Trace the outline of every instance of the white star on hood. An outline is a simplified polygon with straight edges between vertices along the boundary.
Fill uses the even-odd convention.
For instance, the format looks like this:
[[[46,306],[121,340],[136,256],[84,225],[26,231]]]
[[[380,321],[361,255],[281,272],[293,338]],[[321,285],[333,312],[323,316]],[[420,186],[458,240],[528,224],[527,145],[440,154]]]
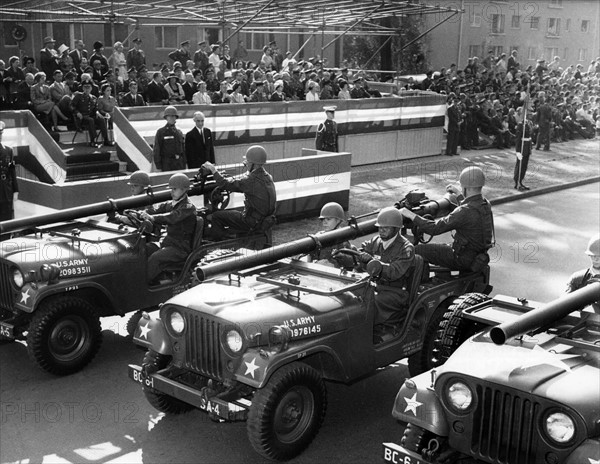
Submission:
[[[245,374],[246,375],[250,374],[254,380],[255,376],[255,372],[259,367],[259,366],[255,364],[255,362],[256,358],[252,358],[254,359],[250,362],[251,363],[245,362],[247,368]]]
[[[417,414],[416,409],[424,403],[422,403],[417,401],[416,398],[417,394],[415,391],[415,394],[410,398],[404,397],[405,402],[406,401],[407,405],[404,412],[410,411],[416,416]]]

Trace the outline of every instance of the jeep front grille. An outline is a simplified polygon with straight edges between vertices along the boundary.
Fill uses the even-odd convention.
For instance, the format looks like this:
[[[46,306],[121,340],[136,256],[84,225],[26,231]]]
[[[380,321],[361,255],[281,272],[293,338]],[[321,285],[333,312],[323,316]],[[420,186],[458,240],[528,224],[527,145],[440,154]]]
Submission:
[[[14,306],[14,302],[12,279],[10,269],[10,264],[5,261],[0,261],[0,309],[12,311]]]
[[[536,454],[536,442],[540,432],[538,428],[541,405],[537,401],[521,396],[515,391],[482,385],[476,385],[476,394],[479,400],[473,415],[473,421],[471,443],[471,450],[474,456],[488,460],[494,463],[521,464],[529,464],[538,462]]]
[[[222,380],[222,355],[220,341],[221,324],[196,313],[192,313],[186,312],[186,324],[188,327],[186,338],[186,349],[185,354],[184,367],[197,372],[208,377],[218,380]]]

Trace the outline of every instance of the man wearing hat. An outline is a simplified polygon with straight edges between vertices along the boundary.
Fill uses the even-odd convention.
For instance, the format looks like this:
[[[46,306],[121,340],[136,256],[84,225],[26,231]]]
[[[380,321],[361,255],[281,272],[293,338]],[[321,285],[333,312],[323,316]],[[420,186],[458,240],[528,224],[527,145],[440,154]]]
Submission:
[[[203,164],[213,175],[218,187],[231,192],[240,192],[244,194],[244,211],[228,210],[213,211],[209,233],[211,238],[217,240],[223,240],[228,233],[246,233],[257,230],[265,231],[271,228],[275,221],[274,215],[276,206],[276,191],[272,176],[264,169],[267,159],[266,151],[263,146],[255,145],[248,148],[244,157],[244,163],[248,172],[240,178],[223,177],[212,163],[208,162]]]
[[[89,145],[96,148],[95,138],[96,140],[96,126],[100,129],[105,145],[109,146],[113,145],[110,141],[108,135],[107,126],[105,118],[99,116],[97,112],[97,97],[91,94],[92,84],[91,80],[82,81],[82,91],[75,93],[71,103],[71,108],[76,120],[76,124],[80,130],[86,124],[88,131],[90,140]]]
[[[323,108],[326,114],[326,120],[318,125],[316,136],[316,149],[319,150],[333,152],[338,152],[338,133],[337,124],[334,120],[336,106],[327,106]]]
[[[59,56],[57,52],[54,47],[56,42],[52,37],[44,37],[44,48],[40,52],[40,66],[41,70],[45,73],[47,77],[47,81],[50,82],[55,70],[59,69]]]
[[[158,170],[165,171],[182,170],[186,169],[186,165],[184,149],[184,134],[175,125],[179,116],[177,109],[173,106],[167,106],[164,111],[163,116],[166,120],[166,125],[158,129],[155,137],[153,151],[154,164]]]
[[[76,39],[74,43],[75,49],[70,52],[69,55],[73,61],[73,66],[76,70],[80,67],[82,58],[88,58],[88,52],[84,49],[85,45],[81,39]]]
[[[203,76],[209,63],[207,49],[207,42],[205,40],[198,42],[198,50],[194,53],[193,60],[196,69],[202,70]]]
[[[5,123],[0,120],[0,221],[4,221],[14,219],[14,202],[18,197],[18,183],[16,174],[15,163],[13,157],[13,151],[2,142],[3,134],[5,127]]]
[[[360,76],[355,79],[354,83],[354,87],[350,93],[352,99],[366,98],[370,98],[371,96],[368,91],[364,87],[364,78]]]
[[[255,89],[251,94],[249,100],[251,102],[265,102],[269,100],[265,92],[264,83],[262,80],[254,81]]]
[[[190,40],[186,40],[180,43],[180,48],[173,51],[168,54],[168,57],[174,62],[178,61],[181,63],[186,63],[187,61],[192,59],[189,49],[190,47]]]
[[[134,47],[127,51],[126,57],[127,67],[128,69],[132,67],[139,69],[141,66],[146,64],[145,53],[141,49],[141,45],[142,41],[139,37],[132,40]]]

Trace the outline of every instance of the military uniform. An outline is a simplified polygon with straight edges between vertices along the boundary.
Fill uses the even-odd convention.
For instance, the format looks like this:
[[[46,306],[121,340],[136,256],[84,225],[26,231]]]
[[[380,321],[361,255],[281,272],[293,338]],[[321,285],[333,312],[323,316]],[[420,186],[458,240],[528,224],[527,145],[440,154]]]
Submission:
[[[567,285],[566,293],[570,293],[582,288],[592,283],[596,282],[600,282],[600,274],[595,274],[591,272],[590,268],[578,271],[572,274]],[[600,301],[597,301],[591,305],[596,314],[600,314]]]
[[[154,162],[158,170],[166,171],[181,170],[186,168],[184,152],[184,134],[174,125],[167,124],[158,130],[155,138],[153,152]]]
[[[240,179],[224,178],[217,170],[213,175],[218,186],[232,192],[243,192],[245,197],[243,212],[233,210],[217,211],[212,214],[212,226],[210,234],[214,239],[221,239],[228,233],[243,233],[257,229],[271,227],[270,220],[275,213],[276,199],[275,185],[271,176],[261,165]]]
[[[420,216],[415,216],[413,222],[423,232],[430,235],[438,235],[455,229],[454,240],[452,246],[445,244],[423,244],[415,246],[415,252],[420,255],[430,263],[457,270],[470,270],[475,263],[478,255],[486,253],[493,244],[493,217],[490,203],[480,193],[465,198],[458,207],[445,217],[435,220],[426,219]]]
[[[132,67],[136,68],[138,71],[140,67],[146,64],[145,53],[140,49],[133,48],[128,51],[126,56],[127,66],[128,70]]]
[[[374,324],[380,324],[388,322],[392,319],[397,323],[400,316],[399,312],[408,307],[409,293],[407,289],[409,269],[414,265],[414,246],[407,240],[399,232],[385,248],[382,238],[377,235],[361,244],[361,249],[380,261],[383,266],[382,270],[377,279],[375,279],[376,285],[368,289],[366,299],[370,311],[373,306],[375,307],[375,317]]]
[[[552,111],[549,105],[544,103],[538,108],[537,115],[537,121],[539,128],[538,136],[537,137],[536,149],[540,149],[542,142],[544,145],[544,150],[547,151],[550,149],[550,126],[552,119]]]
[[[152,215],[153,223],[166,226],[167,233],[162,242],[159,250],[154,242],[146,245],[149,255],[147,269],[148,280],[151,281],[160,275],[164,264],[184,262],[192,250],[192,242],[196,225],[196,209],[186,194],[176,202],[171,201],[165,202],[155,207],[153,206],[147,209],[148,214]]]
[[[14,193],[18,192],[18,184],[12,149],[0,143],[0,221],[2,221],[14,219],[14,207],[13,203]]]
[[[100,129],[104,142],[107,143],[109,139],[108,136],[107,126],[105,118],[99,117],[97,115],[97,97],[91,94],[87,94],[84,92],[76,92],[71,103],[71,107],[75,116],[75,120],[80,121],[77,117],[77,113],[82,113],[81,123],[85,122],[87,125],[90,141],[90,143],[93,143],[96,137],[96,125]]]
[[[319,124],[317,131],[316,138],[316,149],[325,151],[334,152],[338,152],[338,134],[337,123],[330,119],[328,119],[323,122]]]
[[[522,160],[517,158],[514,170],[513,180],[514,178],[515,188],[517,188],[521,185],[527,171],[532,146],[531,135],[531,127],[528,121],[526,124],[524,129],[522,121],[516,126],[516,152],[522,154]],[[524,130],[525,132],[523,137]]]

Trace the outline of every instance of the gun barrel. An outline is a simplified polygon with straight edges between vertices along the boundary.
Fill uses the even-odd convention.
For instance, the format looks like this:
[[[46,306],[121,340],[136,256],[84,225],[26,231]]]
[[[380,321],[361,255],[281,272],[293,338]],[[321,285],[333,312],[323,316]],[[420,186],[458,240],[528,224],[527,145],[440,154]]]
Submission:
[[[360,222],[356,224],[320,234],[306,237],[259,251],[249,256],[232,260],[197,266],[196,273],[198,279],[202,282],[215,276],[233,272],[273,262],[277,260],[313,251],[319,247],[325,247],[361,236],[376,232],[377,228],[375,225],[376,219]]]
[[[583,308],[588,305],[600,300],[600,282],[595,282],[571,293],[567,294],[544,305],[539,308],[532,310],[524,314],[513,321],[505,322],[491,329],[490,336],[494,343],[500,345],[504,344],[509,338],[526,333],[536,328],[545,326],[551,322],[565,317],[572,312]]]
[[[171,200],[171,194],[168,189],[141,195],[131,196],[113,200],[113,199],[87,205],[84,205],[50,213],[21,218],[0,222],[0,234],[4,234],[38,226],[71,220],[84,217],[108,213],[112,211],[137,208],[164,201]],[[199,184],[193,186],[188,193],[190,195],[199,195],[207,191],[206,185],[203,189]],[[215,184],[212,181],[211,187]]]

